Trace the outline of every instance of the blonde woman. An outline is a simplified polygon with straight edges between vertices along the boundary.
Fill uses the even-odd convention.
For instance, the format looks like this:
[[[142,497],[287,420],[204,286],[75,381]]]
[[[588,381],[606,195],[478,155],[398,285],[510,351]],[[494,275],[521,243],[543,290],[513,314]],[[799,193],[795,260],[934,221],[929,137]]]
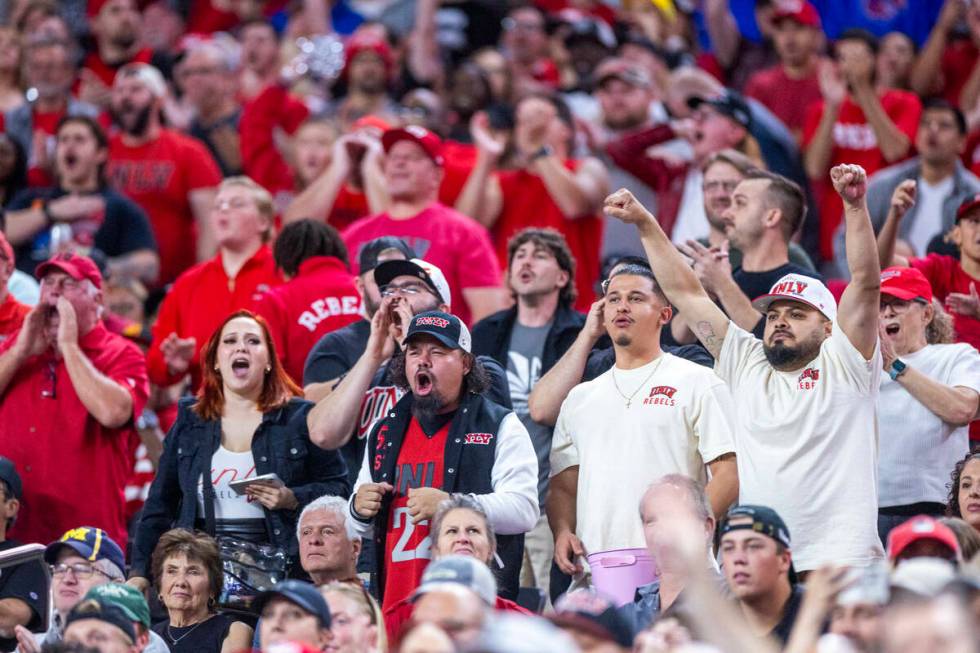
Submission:
[[[330,607],[332,639],[326,650],[332,653],[382,653],[389,649],[383,619],[379,605],[363,588],[352,583],[334,582],[320,587],[321,592]]]

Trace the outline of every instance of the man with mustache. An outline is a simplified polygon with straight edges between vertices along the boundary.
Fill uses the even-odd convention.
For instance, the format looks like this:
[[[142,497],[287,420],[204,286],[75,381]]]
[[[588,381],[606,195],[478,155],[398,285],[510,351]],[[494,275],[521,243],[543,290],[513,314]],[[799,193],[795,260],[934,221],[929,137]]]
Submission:
[[[132,454],[138,441],[133,418],[141,413],[149,395],[145,357],[140,350],[125,337],[108,332],[102,321],[102,277],[92,259],[71,253],[57,255],[37,268],[36,274],[41,280],[41,302],[25,318],[22,328],[0,345],[0,451],[17,464],[25,480],[23,502],[15,532],[24,542],[50,542],[79,522],[100,525],[124,548],[127,538],[123,489],[133,470]],[[70,452],[71,464],[65,464],[65,452]]]
[[[878,343],[879,263],[865,198],[867,179],[861,166],[843,165],[833,168],[829,177],[846,208],[846,244],[852,281],[841,298],[840,312],[831,292],[817,279],[797,274],[786,275],[752,305],[765,316],[765,333],[761,341],[729,320],[707,294],[695,275],[653,216],[624,189],[606,199],[606,211],[613,216],[638,225],[650,263],[666,295],[694,327],[695,334],[716,359],[715,373],[730,385],[733,396],[740,398],[739,410],[732,415],[739,444],[740,502],[770,506],[783,516],[799,543],[794,555],[798,571],[809,571],[826,562],[863,567],[884,556],[875,527],[877,512],[877,401],[882,362]],[[828,528],[828,515],[833,515],[833,528]]]
[[[111,114],[120,131],[111,138],[107,174],[113,186],[143,208],[149,217],[159,249],[161,263],[158,284],[161,288],[194,264],[212,258],[216,249],[208,218],[221,177],[219,169],[208,149],[199,141],[161,125],[161,108],[167,89],[162,74],[155,68],[145,63],[132,63],[121,68],[117,73],[112,92]]]
[[[616,268],[604,286],[603,322],[613,344],[616,359],[612,368],[591,381],[576,386],[563,403],[554,432],[550,457],[551,473],[547,512],[555,538],[555,563],[566,575],[582,574],[581,556],[618,549],[645,547],[642,523],[636,519],[636,505],[650,483],[661,476],[680,473],[704,483],[715,517],[720,517],[738,497],[734,439],[728,423],[735,410],[726,386],[706,368],[663,351],[660,344],[661,330],[670,319],[673,311],[653,273],[646,267],[629,263]]]
[[[156,57],[152,49],[144,46],[141,38],[142,26],[142,17],[136,0],[94,0],[87,5],[90,29],[95,42],[95,48],[85,59],[80,73],[81,83],[79,92],[82,99],[104,109],[108,108],[111,100],[111,89],[118,69],[127,63],[138,62],[150,64],[164,57]]]
[[[516,414],[483,396],[490,382],[482,365],[471,353],[471,334],[458,317],[441,311],[429,311],[412,316],[405,338],[405,349],[393,362],[395,383],[408,391],[372,429],[350,508],[356,530],[365,537],[372,536],[376,547],[376,584],[385,608],[407,598],[418,584],[430,557],[429,523],[439,504],[453,492],[469,494],[481,504],[498,536],[498,554],[502,562],[501,586],[515,589],[522,558],[523,534],[534,526],[539,516],[537,489],[537,458],[529,436]],[[391,312],[384,310],[378,312],[380,327],[385,330],[392,324]]]

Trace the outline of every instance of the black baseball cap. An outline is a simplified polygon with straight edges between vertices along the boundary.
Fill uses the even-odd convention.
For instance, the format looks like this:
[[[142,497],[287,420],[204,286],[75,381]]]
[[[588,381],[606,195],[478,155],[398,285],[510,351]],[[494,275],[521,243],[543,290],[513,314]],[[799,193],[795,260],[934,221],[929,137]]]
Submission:
[[[21,479],[17,471],[14,463],[8,458],[0,456],[0,480],[4,481],[9,486],[14,498],[21,500],[23,488]]]
[[[585,631],[602,640],[615,643],[629,649],[633,642],[633,630],[612,601],[592,589],[579,589],[566,593],[556,601],[554,614],[548,619],[558,626]]]
[[[720,113],[730,118],[741,125],[746,129],[750,129],[752,124],[751,111],[747,102],[740,94],[730,89],[725,89],[720,96],[708,98],[694,95],[687,100],[688,107],[694,110],[703,105],[710,106]]]
[[[270,590],[260,593],[256,598],[253,605],[255,611],[259,613],[270,600],[281,597],[300,607],[300,608],[318,618],[322,627],[329,629],[331,625],[331,615],[327,603],[316,587],[309,583],[293,579],[287,579],[277,584]]]
[[[408,260],[392,259],[380,263],[375,269],[375,281],[381,291],[396,278],[400,276],[409,276],[417,278],[425,283],[436,296],[445,304],[451,307],[451,290],[443,272],[436,266],[422,259],[415,258]]]
[[[415,336],[423,334],[432,336],[448,347],[471,353],[472,341],[469,330],[458,317],[441,311],[430,311],[416,314],[411,321],[405,339],[406,344]]]
[[[723,522],[720,527],[720,533],[722,537],[727,533],[739,530],[750,530],[769,537],[788,550],[792,549],[790,533],[784,521],[778,513],[771,508],[765,506],[744,504],[746,505],[736,505],[729,509]],[[795,569],[791,563],[789,574],[790,584],[794,584],[798,581]],[[732,519],[742,523],[732,524]]]
[[[394,236],[383,236],[367,242],[361,246],[358,256],[358,263],[360,275],[378,267],[379,263],[378,259],[381,254],[390,250],[395,250],[402,253],[405,259],[412,259],[416,257],[414,250],[402,239]]]
[[[121,608],[95,599],[85,599],[72,609],[66,620],[65,628],[77,621],[93,619],[107,623],[118,628],[134,643],[136,642],[136,635],[134,623]]]

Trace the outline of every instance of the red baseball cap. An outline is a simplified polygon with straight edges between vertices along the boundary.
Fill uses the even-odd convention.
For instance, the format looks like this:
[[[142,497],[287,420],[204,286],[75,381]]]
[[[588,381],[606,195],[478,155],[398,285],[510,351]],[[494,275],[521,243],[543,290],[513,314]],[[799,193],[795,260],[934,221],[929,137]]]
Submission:
[[[35,276],[39,279],[52,269],[60,270],[72,278],[79,281],[87,279],[100,289],[102,288],[102,276],[97,266],[92,259],[70,252],[58,254],[37,266]]]
[[[362,33],[351,36],[345,45],[345,63],[341,78],[346,78],[350,66],[355,57],[361,53],[367,51],[376,53],[384,63],[387,74],[390,79],[394,66],[394,59],[391,47],[386,41],[371,34]]]
[[[962,202],[957,210],[956,217],[956,222],[963,218],[969,212],[976,208],[980,207],[980,192],[967,198]]]
[[[934,518],[925,515],[921,515],[910,519],[892,530],[888,537],[888,557],[893,563],[907,547],[916,542],[923,540],[934,540],[948,547],[958,557],[960,553],[959,544],[955,534],[951,529]]]
[[[784,0],[776,3],[772,16],[772,22],[775,23],[785,19],[789,19],[794,21],[801,25],[817,29],[821,29],[821,20],[819,14],[816,9],[811,3],[804,0]]]
[[[918,269],[907,267],[893,266],[881,271],[881,293],[893,296],[903,300],[921,299],[931,303],[933,295],[930,282]]]
[[[386,154],[395,143],[404,140],[409,140],[419,145],[437,165],[442,166],[444,161],[441,153],[443,145],[441,138],[425,128],[414,125],[409,125],[402,128],[389,129],[382,135],[382,144]]]

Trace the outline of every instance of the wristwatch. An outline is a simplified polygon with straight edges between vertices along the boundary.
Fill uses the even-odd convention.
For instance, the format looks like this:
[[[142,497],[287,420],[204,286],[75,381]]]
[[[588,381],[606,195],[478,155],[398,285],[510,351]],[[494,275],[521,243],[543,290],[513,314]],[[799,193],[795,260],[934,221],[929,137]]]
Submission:
[[[533,161],[554,154],[554,150],[551,146],[547,145],[543,145],[530,156],[530,160]]]
[[[899,359],[895,359],[892,363],[888,372],[889,375],[892,380],[896,380],[903,374],[907,371],[907,364]]]

